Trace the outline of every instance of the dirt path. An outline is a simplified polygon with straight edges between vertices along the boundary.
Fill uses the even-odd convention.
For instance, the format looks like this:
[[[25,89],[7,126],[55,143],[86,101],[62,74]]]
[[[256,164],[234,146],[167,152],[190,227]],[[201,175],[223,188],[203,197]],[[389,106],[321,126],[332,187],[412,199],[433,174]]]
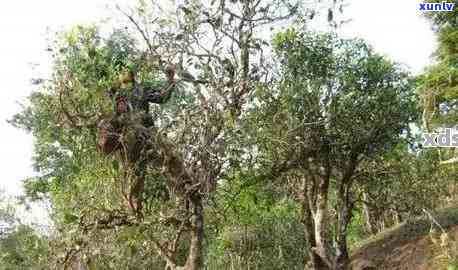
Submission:
[[[353,270],[371,270],[375,269],[379,270],[446,270],[446,262],[445,257],[438,241],[434,241],[433,239],[439,239],[439,234],[432,238],[430,233],[431,223],[425,218],[419,218],[405,223],[388,230],[366,241],[358,248],[353,251],[352,256],[352,262]],[[449,208],[439,211],[436,216],[442,226],[448,230],[450,236],[458,240],[458,208]]]

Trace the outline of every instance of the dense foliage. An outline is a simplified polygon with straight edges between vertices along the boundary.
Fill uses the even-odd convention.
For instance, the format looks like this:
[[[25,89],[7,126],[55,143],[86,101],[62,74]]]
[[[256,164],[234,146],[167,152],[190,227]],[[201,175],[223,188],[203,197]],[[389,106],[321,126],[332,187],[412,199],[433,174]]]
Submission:
[[[35,138],[34,167],[38,175],[24,182],[27,200],[45,200],[51,203],[54,229],[43,236],[27,226],[16,223],[11,211],[0,210],[0,269],[155,269],[178,270],[217,269],[350,269],[350,248],[358,241],[430,209],[442,207],[455,200],[455,167],[440,167],[441,153],[419,148],[418,128],[422,111],[425,123],[454,123],[454,81],[456,17],[442,14],[432,18],[440,38],[437,64],[416,80],[398,64],[379,54],[363,40],[338,38],[335,34],[306,31],[304,25],[321,14],[333,28],[340,24],[337,14],[345,7],[341,1],[317,1],[312,5],[297,1],[193,1],[169,6],[139,1],[131,13],[119,10],[128,22],[109,32],[102,32],[100,26],[77,26],[56,36],[49,49],[54,61],[52,76],[38,84],[23,108],[11,121],[13,125],[31,132]],[[137,89],[163,90],[172,84],[170,100],[148,104],[146,113],[151,125],[145,123],[143,114],[133,105],[132,94]],[[107,119],[120,125],[115,134],[122,146],[107,152],[99,149],[100,127]],[[126,91],[127,107],[119,113],[116,92]],[[447,108],[439,118],[434,108]],[[132,207],[132,193],[141,206]]]

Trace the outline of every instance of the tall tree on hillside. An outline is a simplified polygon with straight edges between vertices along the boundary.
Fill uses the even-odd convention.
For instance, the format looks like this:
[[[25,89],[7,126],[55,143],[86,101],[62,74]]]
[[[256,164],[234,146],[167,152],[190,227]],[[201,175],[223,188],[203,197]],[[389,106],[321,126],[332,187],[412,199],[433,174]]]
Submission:
[[[253,137],[257,138],[255,150],[260,153],[259,159],[264,166],[262,170],[274,172],[271,176],[282,176],[283,181],[292,185],[297,199],[302,207],[303,221],[312,269],[347,269],[349,265],[349,258],[347,246],[347,229],[351,219],[355,202],[354,189],[362,179],[358,175],[365,164],[396,144],[397,139],[413,118],[414,102],[408,75],[382,56],[375,53],[370,47],[360,40],[341,40],[330,34],[315,34],[289,30],[276,36],[274,40],[275,51],[280,63],[280,79],[274,86],[261,88],[257,92],[257,106],[252,111]]]
[[[35,165],[41,176],[26,183],[30,196],[50,196],[56,209],[56,220],[65,236],[62,242],[68,244],[56,258],[60,264],[70,267],[76,261],[93,268],[114,267],[114,260],[130,268],[136,262],[137,269],[154,268],[193,270],[203,268],[204,210],[218,183],[230,169],[238,166],[247,157],[243,145],[238,144],[240,124],[250,101],[249,97],[259,84],[266,84],[272,80],[269,43],[263,38],[274,26],[294,22],[303,23],[315,14],[315,7],[304,7],[302,1],[223,1],[187,1],[174,5],[167,3],[162,6],[142,1],[131,11],[120,9],[133,26],[125,31],[118,31],[108,38],[102,38],[95,27],[76,27],[68,33],[62,35],[50,49],[55,57],[53,77],[31,96],[29,105],[12,122],[18,126],[31,130],[36,138]],[[139,259],[135,262],[128,255],[121,259],[108,255],[114,248],[113,243],[129,247]],[[161,105],[145,105],[143,98],[150,100],[161,100]],[[134,94],[147,89],[154,90],[145,95]],[[333,11],[326,9],[329,20],[333,20]],[[159,256],[159,261],[151,254],[153,249]],[[337,7],[340,1],[328,1]],[[122,240],[129,234],[129,241]],[[168,87],[173,85],[173,94]]]

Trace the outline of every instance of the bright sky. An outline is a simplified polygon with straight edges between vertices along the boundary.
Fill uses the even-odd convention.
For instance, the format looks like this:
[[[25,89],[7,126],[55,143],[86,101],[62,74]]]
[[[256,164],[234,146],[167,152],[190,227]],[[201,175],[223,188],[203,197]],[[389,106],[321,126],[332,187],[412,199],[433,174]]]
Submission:
[[[345,36],[356,36],[364,39],[374,46],[376,50],[387,55],[394,60],[407,65],[413,73],[419,74],[425,66],[432,62],[430,57],[435,47],[435,37],[428,22],[422,17],[419,8],[419,0],[348,0],[350,6],[344,11],[346,16],[354,20],[345,26],[342,32]]]
[[[0,96],[1,100],[0,117],[0,190],[4,190],[10,195],[17,195],[21,193],[21,180],[34,175],[31,167],[32,147],[32,136],[21,130],[15,129],[5,121],[20,110],[18,103],[24,101],[31,91],[30,79],[46,73],[50,65],[50,59],[45,50],[47,46],[47,36],[48,26],[52,30],[58,30],[71,25],[101,19],[105,11],[104,6],[105,1],[97,0],[80,0],[76,1],[48,0],[33,1],[27,0],[17,0],[13,1],[0,1],[0,81]],[[35,205],[28,221],[43,221],[43,210],[39,210],[41,206]],[[34,68],[32,64],[41,64]]]
[[[76,1],[52,0],[29,1],[31,0],[0,1],[0,77],[1,81],[0,88],[1,105],[0,110],[0,190],[4,189],[10,194],[21,194],[21,180],[33,175],[31,167],[32,145],[32,137],[23,131],[15,129],[6,123],[7,119],[20,110],[19,102],[29,95],[31,90],[30,79],[48,72],[50,60],[45,50],[47,42],[47,28],[58,30],[71,25],[98,21],[108,14],[105,4],[114,1],[102,0],[80,0]],[[420,72],[430,61],[430,56],[434,49],[434,37],[427,22],[419,16],[418,0],[347,0],[351,4],[345,11],[345,16],[353,19],[341,32],[346,36],[357,36],[365,39],[374,46],[376,50],[387,55],[396,61],[404,63],[415,73]],[[37,63],[41,65],[34,68],[30,63]]]

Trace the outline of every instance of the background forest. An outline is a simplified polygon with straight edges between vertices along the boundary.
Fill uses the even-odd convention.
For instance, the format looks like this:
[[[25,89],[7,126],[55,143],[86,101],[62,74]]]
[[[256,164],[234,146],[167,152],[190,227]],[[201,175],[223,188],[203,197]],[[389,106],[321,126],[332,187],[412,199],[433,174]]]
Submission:
[[[440,254],[430,259],[440,262],[433,267],[416,269],[458,269],[458,246],[452,228],[458,225],[457,190],[456,186],[458,155],[454,148],[424,148],[422,132],[436,132],[457,122],[458,74],[458,11],[425,14],[437,36],[438,46],[430,65],[420,76],[414,76],[402,65],[377,52],[365,40],[341,38],[335,30],[345,24],[345,1],[257,0],[194,0],[171,2],[139,1],[129,9],[118,8],[113,15],[121,18],[119,25],[108,31],[106,25],[78,25],[53,37],[47,49],[53,58],[52,77],[33,79],[33,90],[22,110],[10,119],[9,123],[30,133],[35,137],[33,163],[37,176],[24,181],[25,194],[20,200],[25,204],[43,200],[51,206],[52,227],[45,232],[24,224],[13,200],[0,196],[0,270],[27,269],[163,269],[167,270],[282,269],[393,269],[372,258],[358,259],[362,250],[371,250],[380,238],[427,235]],[[310,31],[311,23],[324,24],[326,31]],[[393,228],[403,228],[399,236]]]

